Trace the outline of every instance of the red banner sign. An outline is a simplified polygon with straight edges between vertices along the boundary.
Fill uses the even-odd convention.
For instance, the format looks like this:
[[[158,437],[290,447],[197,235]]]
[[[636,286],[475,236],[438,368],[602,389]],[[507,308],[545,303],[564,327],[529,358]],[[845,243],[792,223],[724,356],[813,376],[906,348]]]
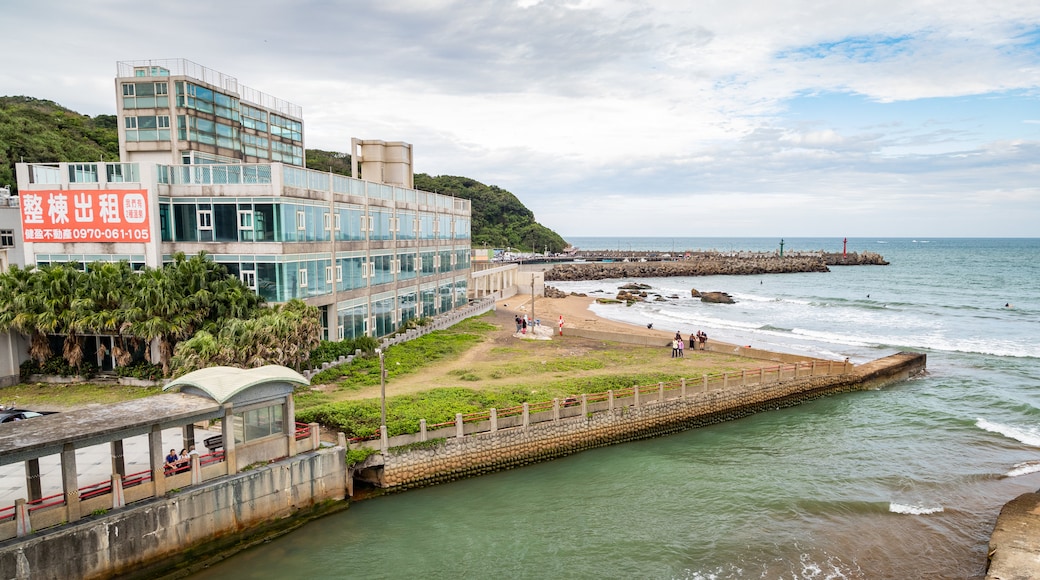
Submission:
[[[30,191],[22,190],[20,196],[23,233],[25,242],[135,242],[140,243],[149,242],[151,238],[148,215],[147,190],[34,190]]]

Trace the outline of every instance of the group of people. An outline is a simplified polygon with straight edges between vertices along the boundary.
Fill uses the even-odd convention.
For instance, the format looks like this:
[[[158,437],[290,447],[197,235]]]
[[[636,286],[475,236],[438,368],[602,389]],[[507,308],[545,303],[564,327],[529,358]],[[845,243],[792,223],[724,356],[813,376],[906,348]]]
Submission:
[[[516,328],[516,332],[519,333],[526,334],[528,326],[534,326],[534,325],[526,314],[522,316],[520,315],[515,315]]]
[[[700,330],[695,334],[691,333],[689,337],[689,345],[691,349],[696,350],[699,342],[701,350],[706,350],[707,334]],[[683,358],[684,354],[684,341],[680,332],[677,330],[675,337],[672,341],[672,358]]]
[[[191,468],[191,456],[200,455],[193,444],[186,449],[182,449],[179,454],[175,450],[171,448],[168,454],[165,458],[164,471],[167,476],[186,471]]]

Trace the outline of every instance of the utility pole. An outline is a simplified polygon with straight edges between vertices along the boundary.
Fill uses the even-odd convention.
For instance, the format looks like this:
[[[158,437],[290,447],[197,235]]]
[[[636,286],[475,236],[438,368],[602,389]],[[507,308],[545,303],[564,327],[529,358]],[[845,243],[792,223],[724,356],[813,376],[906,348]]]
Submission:
[[[386,375],[384,359],[384,352],[382,348],[377,348],[376,351],[379,357],[380,367],[381,400],[381,421],[380,425],[384,430],[386,427],[386,398],[385,383]]]

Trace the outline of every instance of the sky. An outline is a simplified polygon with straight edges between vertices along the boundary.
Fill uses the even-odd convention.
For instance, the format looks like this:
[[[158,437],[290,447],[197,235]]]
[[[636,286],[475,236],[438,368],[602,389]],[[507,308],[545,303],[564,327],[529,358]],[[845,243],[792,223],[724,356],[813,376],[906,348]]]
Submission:
[[[265,0],[167,3],[120,0],[4,0],[0,13],[7,54],[0,62],[0,95],[25,95],[54,101],[84,115],[114,114],[116,61],[183,58],[237,78],[239,83],[303,107],[305,147],[347,152],[352,138],[411,142],[416,173],[464,176],[509,190],[534,212],[536,220],[564,236],[955,237],[1039,237],[1040,226],[1040,3],[1033,0],[853,0],[847,3],[812,0],[569,0],[399,0],[376,2],[345,0]]]

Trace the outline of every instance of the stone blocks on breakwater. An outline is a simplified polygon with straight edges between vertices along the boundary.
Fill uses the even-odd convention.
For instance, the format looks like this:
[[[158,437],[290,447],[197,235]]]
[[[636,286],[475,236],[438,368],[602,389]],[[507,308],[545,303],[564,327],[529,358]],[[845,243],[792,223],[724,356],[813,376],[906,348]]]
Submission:
[[[558,264],[545,272],[545,281],[574,281],[637,277],[706,276],[709,275],[746,275],[803,272],[829,272],[828,268],[820,257],[796,257],[792,258],[766,257],[744,258],[719,255],[672,262],[636,262],[620,263],[616,262],[567,264]]]
[[[857,368],[850,374],[806,377],[768,384],[719,389],[662,400],[650,400],[640,404],[612,406],[608,409],[545,422],[446,439],[418,447],[392,448],[381,457],[382,469],[381,485],[390,491],[430,485],[548,460],[593,448],[665,435],[743,417],[761,411],[788,407],[833,394],[877,388],[889,383],[899,381],[924,370],[925,354],[901,353]]]

